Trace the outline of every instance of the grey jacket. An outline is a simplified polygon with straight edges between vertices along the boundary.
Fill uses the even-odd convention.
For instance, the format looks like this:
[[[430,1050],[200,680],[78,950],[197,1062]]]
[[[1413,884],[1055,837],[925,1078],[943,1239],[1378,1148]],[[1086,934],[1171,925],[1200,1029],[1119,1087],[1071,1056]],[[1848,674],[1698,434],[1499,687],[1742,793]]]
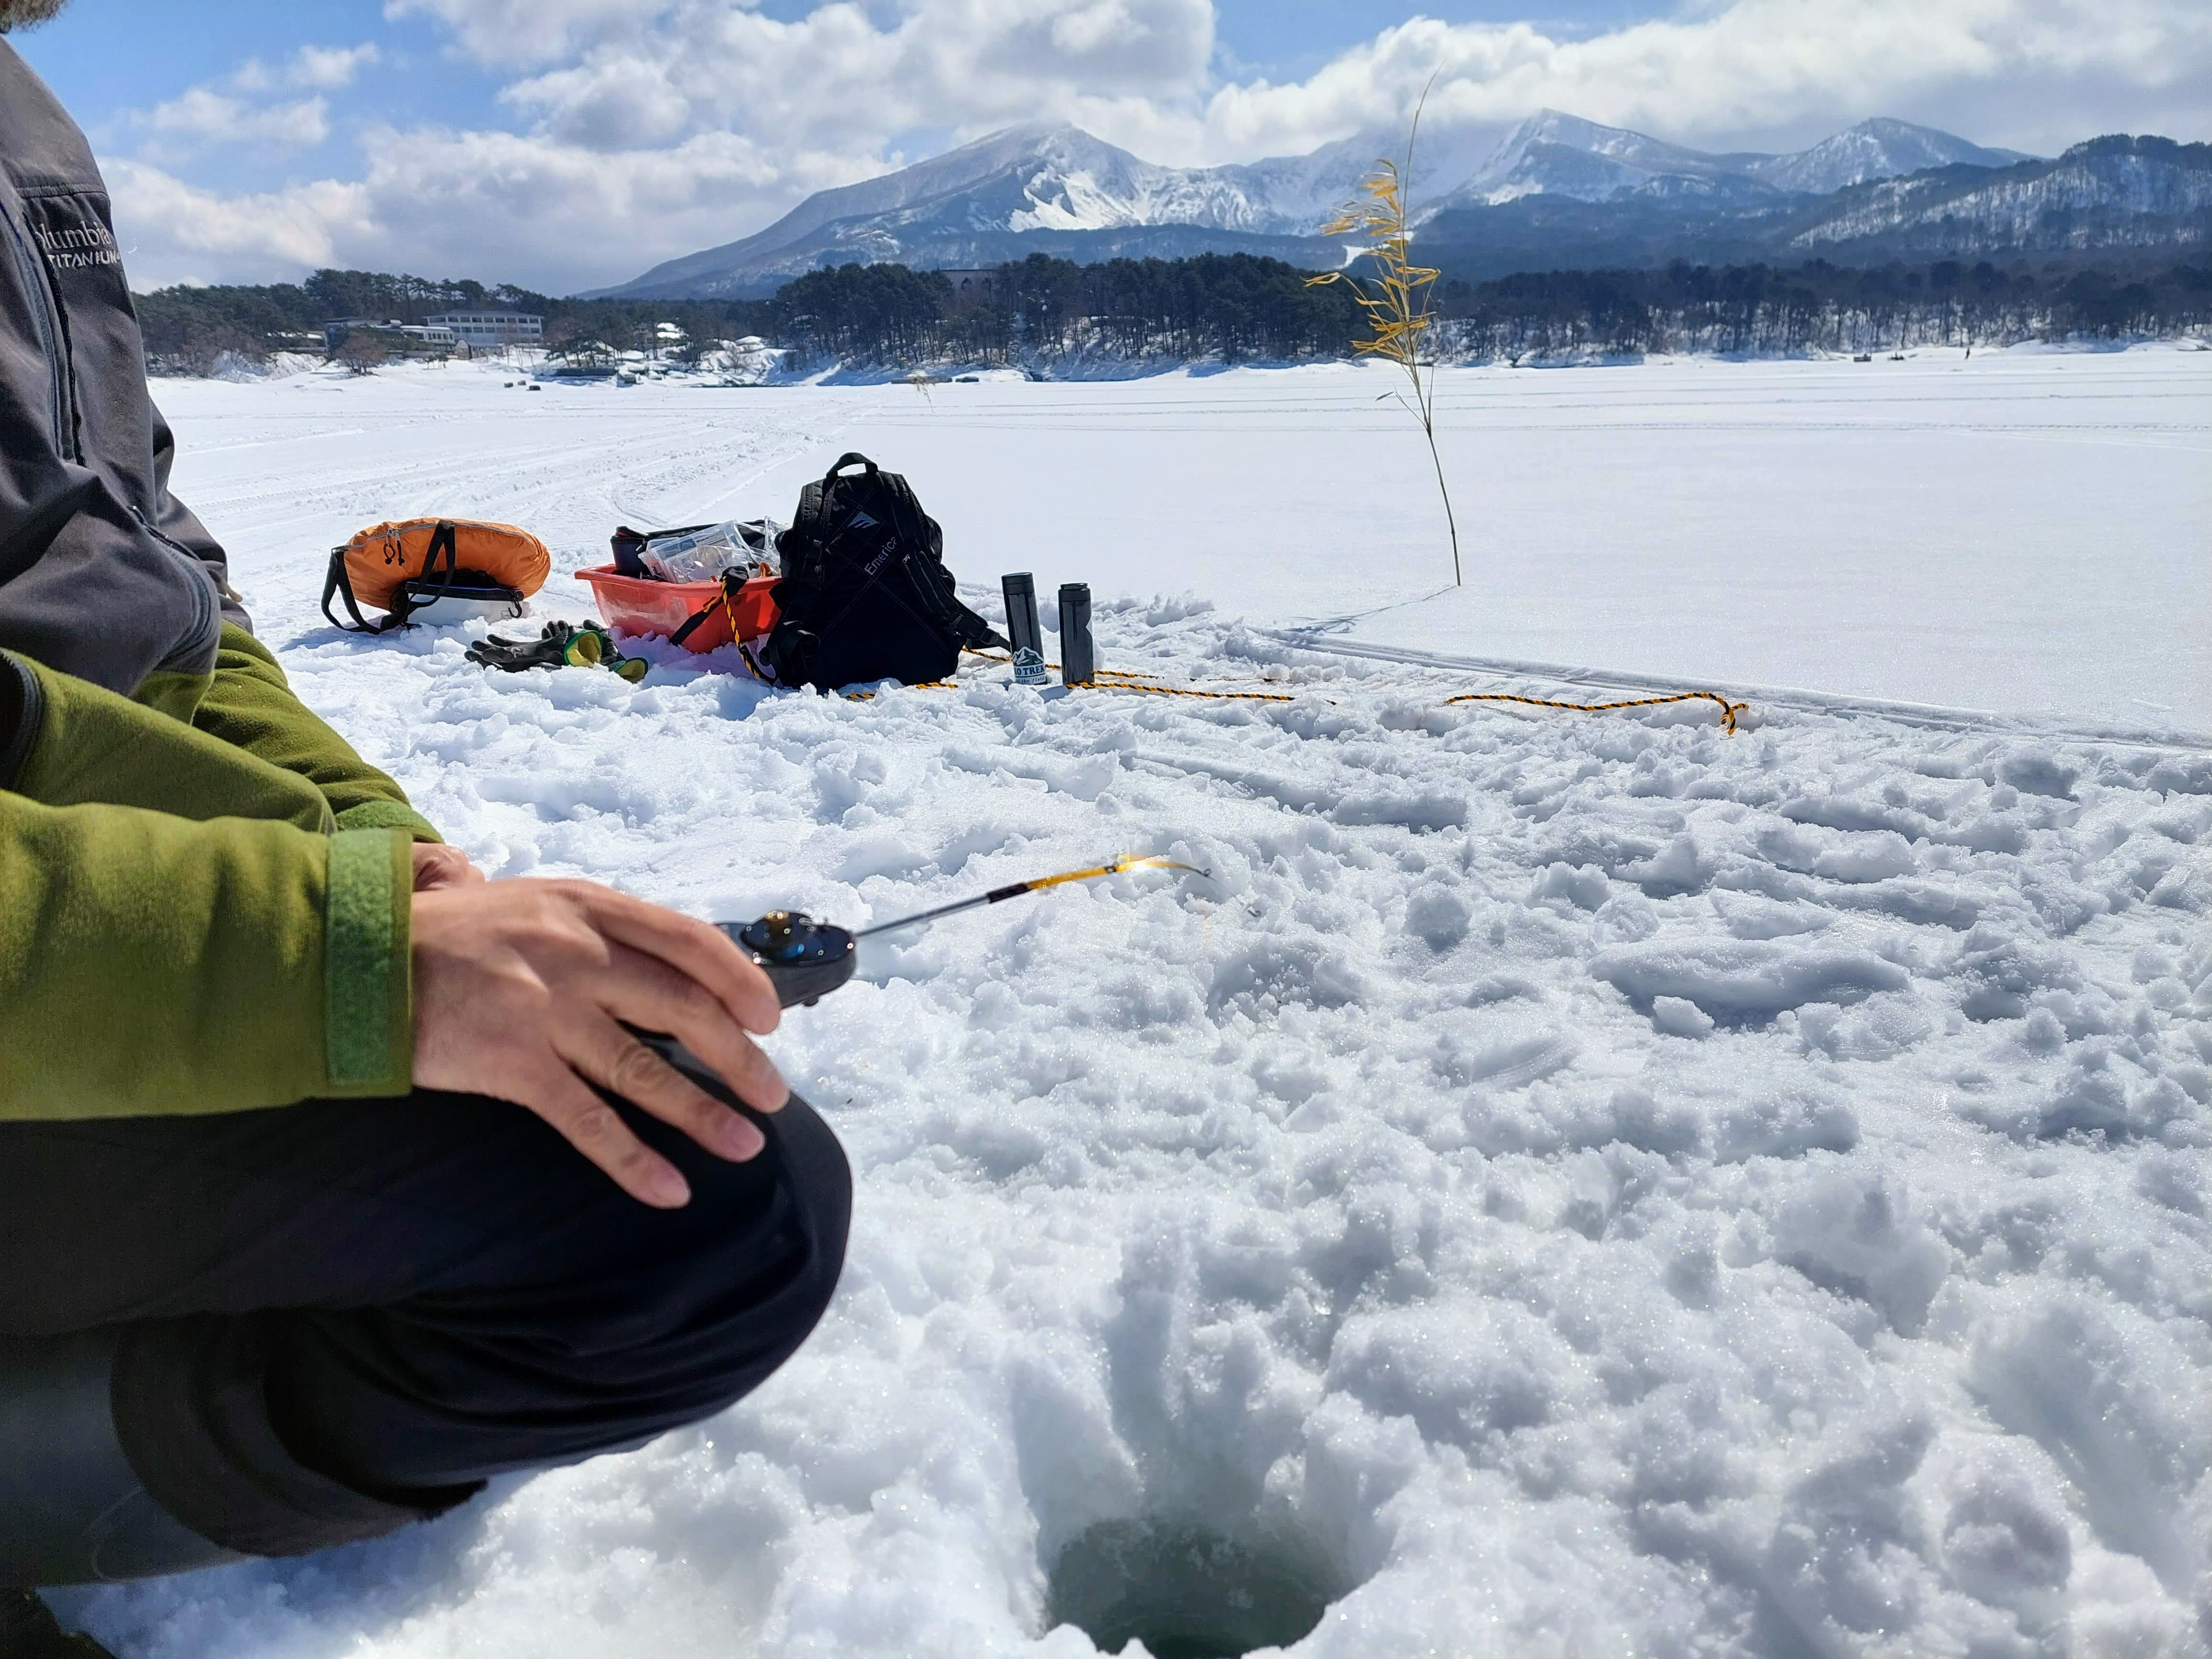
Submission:
[[[167,488],[173,440],[147,393],[141,334],[113,234],[106,188],[84,137],[46,87],[4,40],[0,40],[0,647],[130,696],[156,672],[198,678],[212,670],[223,617],[246,623],[228,593],[223,550]]]

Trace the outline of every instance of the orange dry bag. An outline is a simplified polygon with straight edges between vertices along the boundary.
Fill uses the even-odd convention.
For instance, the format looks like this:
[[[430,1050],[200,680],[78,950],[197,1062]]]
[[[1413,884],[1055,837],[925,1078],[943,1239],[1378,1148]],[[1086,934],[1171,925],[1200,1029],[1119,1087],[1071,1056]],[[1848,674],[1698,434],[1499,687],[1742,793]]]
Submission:
[[[363,531],[331,551],[322,600],[323,611],[334,625],[353,631],[378,633],[419,621],[449,622],[476,614],[495,618],[520,615],[523,599],[539,590],[550,572],[550,553],[539,538],[515,526],[492,522],[422,518],[381,524]],[[365,621],[360,608],[363,604],[388,612],[379,623]],[[341,599],[352,623],[343,622],[332,611],[332,598]]]

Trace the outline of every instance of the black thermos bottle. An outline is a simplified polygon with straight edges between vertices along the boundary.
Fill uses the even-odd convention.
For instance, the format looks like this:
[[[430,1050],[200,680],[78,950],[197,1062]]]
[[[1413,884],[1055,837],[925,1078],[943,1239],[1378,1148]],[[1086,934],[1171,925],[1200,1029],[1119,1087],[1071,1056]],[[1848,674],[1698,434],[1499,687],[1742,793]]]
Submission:
[[[1036,654],[1040,665],[1036,672],[1042,678],[1042,645],[1033,577],[1030,573],[1010,573],[1002,576],[1002,590],[1006,607],[1008,640],[1018,658],[1024,649]]]
[[[1012,650],[1031,649],[1041,653],[1040,633],[1033,579],[1030,573],[1010,573],[1002,576],[1002,588],[1006,616],[1008,638]]]
[[[1069,686],[1091,684],[1096,678],[1097,664],[1091,623],[1091,598],[1087,583],[1065,583],[1060,586],[1058,595],[1063,684]]]

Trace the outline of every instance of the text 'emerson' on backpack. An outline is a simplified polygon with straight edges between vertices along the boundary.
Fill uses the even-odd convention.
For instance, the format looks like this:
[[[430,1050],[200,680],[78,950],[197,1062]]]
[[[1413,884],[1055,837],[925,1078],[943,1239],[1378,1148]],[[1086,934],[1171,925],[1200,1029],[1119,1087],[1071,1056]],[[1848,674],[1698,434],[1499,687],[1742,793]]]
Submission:
[[[793,526],[777,540],[784,573],[774,592],[781,617],[761,649],[763,666],[778,685],[807,684],[823,690],[889,678],[912,684],[941,681],[954,673],[962,649],[1006,645],[983,619],[961,602],[942,560],[943,535],[904,479],[859,453],[846,453],[820,482],[804,486]],[[857,476],[845,476],[855,465],[866,470]]]

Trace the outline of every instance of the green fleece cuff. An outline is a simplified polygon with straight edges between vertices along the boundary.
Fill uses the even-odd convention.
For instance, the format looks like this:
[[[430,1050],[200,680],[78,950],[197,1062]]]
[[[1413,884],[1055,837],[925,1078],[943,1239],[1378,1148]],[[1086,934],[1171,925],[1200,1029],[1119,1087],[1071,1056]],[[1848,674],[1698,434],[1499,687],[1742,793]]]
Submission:
[[[330,841],[325,907],[325,1044],[329,1078],[333,1088],[352,1093],[400,1093],[410,1087],[412,1066],[409,927],[412,884],[410,841],[388,829],[351,829],[337,832]]]
[[[442,844],[443,836],[425,817],[401,802],[369,799],[336,813],[336,824],[340,830],[363,829],[398,829],[407,834],[413,842]]]

